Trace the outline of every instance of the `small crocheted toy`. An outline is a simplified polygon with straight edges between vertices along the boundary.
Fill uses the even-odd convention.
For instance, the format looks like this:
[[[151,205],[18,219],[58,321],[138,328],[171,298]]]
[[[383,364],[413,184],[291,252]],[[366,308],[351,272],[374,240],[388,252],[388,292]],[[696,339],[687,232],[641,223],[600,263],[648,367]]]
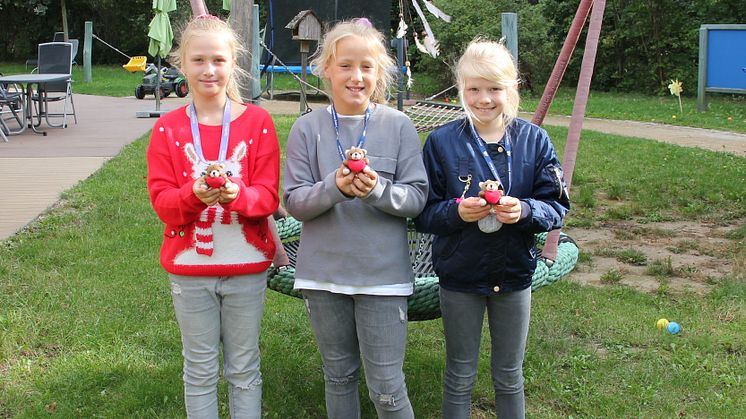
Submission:
[[[480,191],[479,193],[479,197],[485,199],[486,202],[491,205],[496,205],[503,196],[503,191],[502,186],[499,182],[492,180],[488,180],[483,182],[479,182]]]
[[[205,171],[204,178],[206,184],[211,188],[219,188],[223,186],[229,182],[228,176],[225,172],[225,165],[221,163],[212,163],[207,166]]]
[[[346,158],[343,163],[346,167],[342,170],[344,175],[348,175],[351,171],[355,173],[358,173],[364,170],[369,163],[369,159],[367,157],[367,150],[353,146],[345,152]]]

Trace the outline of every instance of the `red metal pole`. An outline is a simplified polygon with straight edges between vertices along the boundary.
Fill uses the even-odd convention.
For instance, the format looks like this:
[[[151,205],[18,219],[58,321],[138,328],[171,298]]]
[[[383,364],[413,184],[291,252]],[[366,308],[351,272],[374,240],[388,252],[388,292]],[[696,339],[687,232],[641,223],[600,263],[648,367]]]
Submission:
[[[543,121],[557,91],[583,28],[594,0],[581,0],[565,41],[551,74],[539,103],[533,117],[532,122],[537,125],[542,125]]]
[[[191,8],[192,8],[193,16],[198,16],[208,14],[208,12],[204,2],[204,0],[190,0]]]
[[[602,0],[594,0],[590,21],[577,89],[562,162],[565,180],[569,191],[571,187],[572,179],[580,138],[595,62],[597,49],[606,1]],[[561,230],[553,230],[548,236],[542,252],[542,256],[552,261],[556,260],[558,242]]]

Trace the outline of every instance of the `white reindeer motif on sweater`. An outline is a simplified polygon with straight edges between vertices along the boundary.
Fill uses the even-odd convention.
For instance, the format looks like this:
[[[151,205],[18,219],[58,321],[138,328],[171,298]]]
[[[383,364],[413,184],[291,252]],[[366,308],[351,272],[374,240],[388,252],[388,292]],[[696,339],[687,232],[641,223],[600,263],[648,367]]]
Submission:
[[[194,238],[196,247],[188,249],[177,256],[175,260],[176,264],[187,265],[240,264],[260,262],[267,260],[266,256],[246,240],[236,211],[227,211],[219,204],[204,209],[195,225]],[[224,162],[226,174],[230,177],[241,177],[241,160],[246,156],[247,146],[245,142],[240,142],[235,148],[229,160]],[[207,166],[214,162],[207,161],[197,154],[193,144],[189,143],[184,148],[187,159],[192,163],[192,178],[197,179],[204,176]]]

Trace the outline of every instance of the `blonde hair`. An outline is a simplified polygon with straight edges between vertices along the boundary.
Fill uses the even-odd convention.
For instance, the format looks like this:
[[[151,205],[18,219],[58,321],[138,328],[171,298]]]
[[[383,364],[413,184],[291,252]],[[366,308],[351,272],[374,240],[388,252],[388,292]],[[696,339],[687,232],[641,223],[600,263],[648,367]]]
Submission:
[[[191,19],[181,31],[178,42],[179,46],[170,52],[170,62],[182,72],[182,66],[186,59],[186,54],[190,43],[195,37],[209,34],[213,36],[223,36],[227,43],[231,51],[233,59],[233,70],[230,75],[226,89],[227,96],[232,100],[240,103],[243,102],[240,92],[244,79],[251,76],[246,71],[237,65],[237,59],[239,55],[248,52],[241,43],[237,35],[228,23],[214,16],[208,15],[203,15]]]
[[[335,58],[337,43],[350,36],[356,36],[363,41],[374,58],[378,76],[373,94],[370,99],[376,103],[386,103],[387,91],[393,80],[391,68],[395,66],[394,60],[388,53],[383,34],[372,26],[368,19],[362,18],[339,22],[330,31],[326,33],[321,43],[320,53],[312,59],[313,74],[323,79],[326,87],[330,90],[330,81],[325,75],[325,71]]]
[[[507,127],[518,114],[520,99],[518,88],[519,82],[517,69],[512,55],[502,43],[477,38],[470,42],[457,64],[455,72],[460,101],[467,116],[473,125],[474,121],[481,122],[467,105],[464,96],[464,91],[466,79],[471,78],[481,78],[496,83],[505,89],[507,98],[502,114],[502,121],[503,127]]]

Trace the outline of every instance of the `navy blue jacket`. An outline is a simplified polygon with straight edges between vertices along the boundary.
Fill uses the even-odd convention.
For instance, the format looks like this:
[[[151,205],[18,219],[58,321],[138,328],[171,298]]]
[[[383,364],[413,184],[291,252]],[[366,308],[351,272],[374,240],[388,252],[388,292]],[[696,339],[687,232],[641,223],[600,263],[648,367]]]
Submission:
[[[504,225],[496,232],[487,234],[478,229],[477,222],[464,222],[458,214],[456,199],[460,197],[465,187],[463,180],[470,174],[473,179],[465,197],[478,196],[480,182],[493,178],[489,168],[476,145],[466,119],[461,119],[442,126],[430,134],[424,147],[423,156],[429,180],[429,192],[425,208],[415,220],[417,231],[435,234],[432,246],[433,265],[441,286],[449,290],[489,295],[499,292],[517,291],[530,287],[538,253],[535,243],[535,233],[559,229],[570,205],[562,170],[553,146],[545,130],[524,120],[516,119],[508,126],[505,137],[497,144],[489,144],[489,150],[507,194],[521,200],[522,211],[521,218],[516,224]],[[508,137],[512,147],[512,177],[508,182],[507,158],[503,148]]]

